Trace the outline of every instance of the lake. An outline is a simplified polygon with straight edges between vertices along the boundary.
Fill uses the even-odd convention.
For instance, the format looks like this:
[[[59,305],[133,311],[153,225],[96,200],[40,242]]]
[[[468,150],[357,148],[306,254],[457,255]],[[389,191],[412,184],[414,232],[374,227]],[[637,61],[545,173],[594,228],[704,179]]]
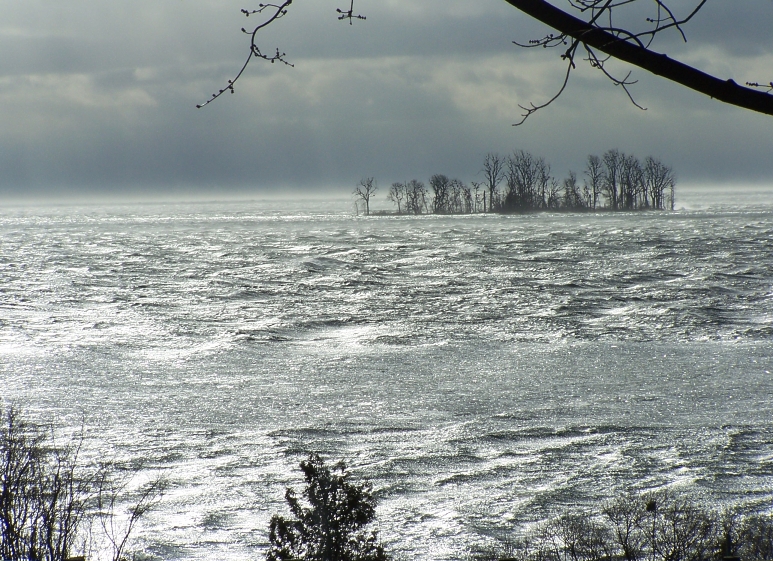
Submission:
[[[64,435],[85,424],[88,455],[113,458],[142,476],[164,472],[173,485],[139,532],[139,545],[163,559],[257,559],[266,547],[269,516],[284,512],[284,488],[301,485],[298,463],[311,452],[348,463],[355,477],[371,480],[379,498],[378,526],[389,551],[405,559],[456,559],[563,508],[593,505],[623,491],[674,486],[709,501],[771,511],[773,482],[773,196],[706,196],[696,191],[680,199],[676,212],[448,216],[353,216],[351,201],[287,201],[15,207],[0,209],[0,386],[4,403],[23,407],[32,417],[54,420]]]

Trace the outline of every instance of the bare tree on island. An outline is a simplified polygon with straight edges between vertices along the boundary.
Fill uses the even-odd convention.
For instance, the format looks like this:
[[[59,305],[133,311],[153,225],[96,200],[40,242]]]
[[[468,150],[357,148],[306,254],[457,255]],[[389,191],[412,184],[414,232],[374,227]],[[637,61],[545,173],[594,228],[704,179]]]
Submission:
[[[547,101],[537,105],[519,106],[524,110],[520,124],[536,111],[549,105],[565,91],[570,75],[580,60],[586,60],[592,68],[599,70],[615,85],[621,87],[633,103],[642,109],[634,100],[628,87],[636,83],[629,73],[620,77],[613,74],[607,63],[612,58],[631,64],[727,104],[773,116],[773,82],[746,81],[745,87],[733,80],[713,76],[652,49],[656,36],[670,32],[675,33],[686,42],[687,38],[684,28],[707,4],[709,0],[692,0],[691,6],[680,15],[664,0],[649,2],[642,0],[628,0],[617,2],[606,0],[566,0],[567,8],[561,9],[546,0],[505,0],[514,8],[557,31],[539,39],[514,44],[524,47],[558,48],[566,65],[564,79],[556,94]],[[196,107],[204,107],[227,92],[233,93],[235,84],[244,73],[251,60],[256,58],[292,66],[280,50],[264,52],[256,39],[261,30],[286,16],[293,0],[285,0],[275,4],[260,4],[258,9],[241,11],[247,17],[254,15],[260,16],[259,23],[250,29],[242,28],[242,32],[250,37],[248,56],[240,69],[232,79],[208,100]],[[351,23],[355,20],[365,20],[364,16],[355,13],[354,0],[350,0],[348,8],[337,8],[338,19]],[[642,11],[649,8],[649,17],[641,17]]]
[[[450,181],[448,177],[442,174],[436,174],[431,177],[429,182],[433,192],[433,201],[432,203],[433,213],[438,214],[448,214],[450,211],[449,206],[450,200]]]
[[[418,215],[428,211],[427,194],[427,190],[423,182],[413,179],[405,184],[406,192],[406,211],[411,214]]]
[[[563,184],[564,189],[563,208],[570,210],[577,210],[585,208],[586,200],[582,191],[577,182],[577,176],[575,172],[570,171],[568,177],[564,179]]]
[[[660,209],[665,208],[665,191],[669,189],[669,206],[670,210],[674,210],[674,188],[676,183],[676,179],[672,169],[658,160],[650,156],[645,159],[644,168],[644,179],[649,197],[649,204],[651,208]]]
[[[507,189],[501,209],[506,212],[524,212],[557,207],[559,203],[559,184],[551,174],[550,165],[541,157],[536,157],[524,150],[517,150],[506,161],[507,167],[504,174]]]
[[[483,171],[485,178],[485,184],[488,190],[489,196],[489,201],[488,212],[494,212],[498,205],[494,204],[497,202],[497,189],[504,177],[504,161],[497,153],[488,153],[484,160]],[[485,190],[484,192],[483,207],[483,212],[486,212]]]
[[[604,167],[603,178],[605,194],[609,202],[611,210],[618,210],[619,206],[619,197],[620,177],[622,173],[622,164],[624,156],[616,149],[606,151],[602,157]]]
[[[398,215],[403,213],[402,201],[406,198],[406,184],[398,182],[395,182],[391,184],[387,199],[397,205]]]
[[[481,183],[474,181],[471,182],[472,188],[472,203],[473,213],[486,212],[485,199],[485,189],[482,194],[483,200],[481,203],[481,194],[480,192],[482,185]]]
[[[360,180],[359,184],[354,188],[353,194],[359,199],[363,201],[365,208],[365,214],[369,216],[369,202],[371,197],[377,190],[377,185],[374,178],[371,177]]]
[[[589,208],[596,210],[602,190],[603,176],[603,169],[601,159],[596,155],[589,155],[587,161],[585,172],[586,178],[584,190],[585,190]]]

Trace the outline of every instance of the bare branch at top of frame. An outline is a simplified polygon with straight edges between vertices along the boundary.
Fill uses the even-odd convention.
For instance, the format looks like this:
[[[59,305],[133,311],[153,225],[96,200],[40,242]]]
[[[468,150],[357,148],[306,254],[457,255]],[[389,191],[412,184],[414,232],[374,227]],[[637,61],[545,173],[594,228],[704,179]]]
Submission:
[[[227,81],[227,85],[216,92],[205,102],[197,105],[196,108],[201,108],[209,104],[227,92],[234,93],[234,86],[244,73],[252,59],[256,58],[272,63],[280,63],[291,67],[295,66],[286,59],[287,55],[278,48],[268,54],[261,49],[257,41],[258,34],[261,30],[287,15],[290,6],[294,0],[286,0],[275,4],[271,3],[265,4],[261,3],[257,9],[242,9],[241,13],[248,17],[256,15],[263,16],[262,20],[252,28],[241,28],[242,32],[250,36],[249,54],[242,66],[233,78]],[[350,0],[350,5],[348,9],[337,9],[338,20],[349,20],[350,25],[354,19],[366,20],[365,16],[354,13],[354,0]]]
[[[336,11],[339,15],[338,20],[349,20],[349,24],[352,25],[352,21],[355,19],[365,20],[366,18],[364,15],[354,14],[354,0],[350,0],[350,6],[348,10],[337,9]]]
[[[630,79],[630,72],[622,80],[611,73],[604,64],[611,58],[625,61],[727,103],[768,114],[773,114],[773,102],[767,94],[773,91],[773,85],[748,82],[745,88],[730,80],[721,80],[650,49],[657,35],[670,31],[678,33],[684,42],[688,40],[683,27],[707,4],[708,0],[693,0],[693,5],[679,16],[666,0],[647,0],[652,11],[643,14],[640,7],[644,5],[641,0],[567,0],[570,8],[580,13],[583,17],[576,17],[544,0],[505,0],[510,4],[530,16],[556,30],[558,34],[549,34],[542,38],[530,41],[526,44],[514,42],[517,46],[550,48],[570,45],[560,58],[572,61],[557,93],[544,103],[526,108],[519,125],[535,112],[556,100],[566,89],[570,72],[575,68],[573,61],[578,42],[589,54],[585,60],[594,68],[601,71],[613,84],[622,88],[631,102],[641,109],[645,109],[635,101],[629,88],[636,81]],[[605,56],[598,56],[596,52],[603,52]],[[756,92],[754,88],[765,92]]]
[[[760,89],[766,92],[773,92],[773,81],[770,82],[766,84],[761,84],[757,82],[746,82],[746,85],[750,87]]]

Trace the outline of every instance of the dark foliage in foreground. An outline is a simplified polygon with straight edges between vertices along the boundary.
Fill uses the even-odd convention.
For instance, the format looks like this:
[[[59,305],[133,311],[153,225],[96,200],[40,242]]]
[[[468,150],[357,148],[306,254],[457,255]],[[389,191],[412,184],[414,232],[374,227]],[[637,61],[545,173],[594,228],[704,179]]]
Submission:
[[[690,561],[716,560],[773,561],[773,520],[770,516],[754,515],[744,517],[729,512],[721,513],[705,508],[689,498],[668,492],[649,494],[623,496],[604,505],[599,512],[584,511],[568,512],[541,524],[534,530],[520,539],[480,553],[474,557],[481,561]]]
[[[332,469],[327,467],[319,456],[314,454],[300,464],[306,484],[302,492],[304,503],[292,489],[288,489],[285,496],[292,515],[291,519],[274,514],[270,523],[268,561],[287,561],[292,560],[315,561],[384,561],[388,559],[383,547],[378,541],[377,532],[366,528],[374,519],[376,502],[369,484],[350,483],[350,475],[343,463],[336,464]]]

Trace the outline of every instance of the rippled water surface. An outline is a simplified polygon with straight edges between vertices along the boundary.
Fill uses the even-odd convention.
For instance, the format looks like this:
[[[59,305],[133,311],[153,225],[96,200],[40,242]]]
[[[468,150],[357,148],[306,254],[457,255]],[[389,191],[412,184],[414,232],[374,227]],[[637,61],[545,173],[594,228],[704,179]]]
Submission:
[[[266,544],[269,515],[281,511],[284,487],[299,484],[297,464],[311,450],[348,462],[357,477],[369,477],[380,496],[379,528],[391,551],[406,559],[450,559],[567,505],[589,504],[623,489],[678,485],[720,501],[768,509],[773,495],[773,203],[710,207],[666,213],[439,217],[355,217],[335,205],[249,203],[13,208],[0,209],[0,386],[3,400],[67,427],[77,427],[85,415],[90,448],[168,475],[174,485],[143,529],[142,540],[163,559],[257,559]]]

